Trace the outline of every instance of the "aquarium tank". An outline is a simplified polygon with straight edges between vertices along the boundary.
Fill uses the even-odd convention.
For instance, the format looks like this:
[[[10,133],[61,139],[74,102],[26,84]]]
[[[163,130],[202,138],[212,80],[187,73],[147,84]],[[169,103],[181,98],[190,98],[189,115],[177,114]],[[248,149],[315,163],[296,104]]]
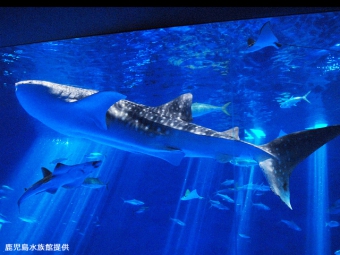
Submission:
[[[0,249],[3,254],[32,254],[193,255],[334,254],[340,254],[340,156],[339,152],[340,142],[340,11],[261,18],[152,29],[36,43],[0,48],[1,84],[1,161],[0,206]]]

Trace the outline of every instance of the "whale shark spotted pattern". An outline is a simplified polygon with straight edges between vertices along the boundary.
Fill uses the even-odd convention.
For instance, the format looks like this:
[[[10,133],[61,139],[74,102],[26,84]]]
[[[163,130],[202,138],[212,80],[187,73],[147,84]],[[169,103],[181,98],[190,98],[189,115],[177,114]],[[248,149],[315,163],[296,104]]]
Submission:
[[[266,144],[256,145],[240,140],[237,127],[220,132],[192,123],[192,94],[188,93],[182,95],[169,102],[157,107],[146,106],[125,100],[126,96],[113,91],[107,91],[99,92],[95,90],[86,89],[39,80],[27,80],[16,83],[16,95],[23,108],[32,116],[51,128],[63,134],[83,138],[129,152],[145,154],[165,160],[174,165],[179,165],[184,157],[213,158],[221,162],[229,162],[234,158],[248,156],[250,160],[255,160],[261,168],[268,182],[271,189],[288,207],[292,209],[290,202],[289,178],[295,166],[320,147],[340,134],[340,125],[302,131],[282,136]]]

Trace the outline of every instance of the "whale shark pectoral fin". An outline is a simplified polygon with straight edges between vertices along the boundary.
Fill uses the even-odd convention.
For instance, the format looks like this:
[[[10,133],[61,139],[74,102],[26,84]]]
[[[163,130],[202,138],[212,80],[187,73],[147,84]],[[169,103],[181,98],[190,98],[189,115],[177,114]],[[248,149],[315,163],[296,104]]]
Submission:
[[[57,192],[58,188],[52,188],[45,190],[45,191],[51,194],[55,194]],[[42,193],[40,192],[36,194]]]
[[[274,158],[269,158],[267,159],[259,162],[259,166],[260,166],[267,180],[272,191],[281,198],[282,201],[291,209],[292,209],[290,202],[289,179],[290,175],[292,171],[292,168],[283,170],[283,169],[278,166],[279,165],[279,161]]]
[[[170,163],[175,166],[178,166],[182,160],[185,156],[185,153],[180,150],[175,150],[173,149],[169,151],[159,151],[155,153],[149,154],[155,157],[161,158],[162,159]]]
[[[85,179],[76,179],[78,180],[69,183],[62,186],[64,188],[71,189],[79,187],[83,184],[84,180]]]
[[[103,91],[89,96],[78,101],[73,103],[78,107],[85,111],[86,111],[88,117],[93,119],[95,123],[98,127],[102,129],[107,130],[106,119],[106,114],[109,108],[118,101],[126,98],[126,96],[117,92],[111,91]]]
[[[216,160],[221,163],[227,163],[231,161],[234,157],[230,155],[226,154],[221,154],[217,156],[216,155]]]

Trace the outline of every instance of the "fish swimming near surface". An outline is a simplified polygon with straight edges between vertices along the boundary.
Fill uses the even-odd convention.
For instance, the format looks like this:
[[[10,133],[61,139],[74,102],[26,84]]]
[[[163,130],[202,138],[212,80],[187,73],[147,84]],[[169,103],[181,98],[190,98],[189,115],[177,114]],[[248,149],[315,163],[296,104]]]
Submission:
[[[280,108],[289,108],[293,106],[297,106],[295,105],[302,100],[306,101],[306,102],[310,103],[310,102],[307,98],[307,97],[311,91],[307,92],[304,96],[300,96],[294,97],[293,96],[285,101],[284,100],[281,104],[280,102]]]
[[[185,194],[182,198],[181,196],[181,200],[185,200],[198,199],[203,199],[203,197],[199,196],[196,189],[195,189],[192,191],[191,191],[188,189],[187,189]]]
[[[242,155],[249,155],[249,158],[258,162],[272,190],[288,207],[292,209],[290,202],[289,178],[295,166],[323,145],[336,137],[340,134],[340,125],[331,126],[306,130],[289,134],[262,145],[256,145],[239,139],[238,126],[222,132],[200,126],[192,122],[192,94],[186,93],[165,104],[155,107],[147,106],[126,100],[124,95],[111,91],[100,92],[90,89],[86,89],[39,80],[27,80],[15,83],[17,98],[24,109],[32,116],[51,128],[65,135],[83,138],[119,149],[133,153],[140,153],[162,159],[174,165],[179,165],[184,157],[212,158],[222,162],[228,162],[233,157],[238,157]]]
[[[95,189],[99,189],[105,187],[108,191],[108,184],[103,183],[99,178],[91,177],[86,177],[81,185],[82,186],[88,188]]]
[[[75,188],[81,186],[87,176],[92,173],[94,169],[100,167],[102,161],[94,161],[73,165],[65,165],[61,163],[57,164],[52,172],[46,168],[42,167],[43,178],[35,183],[29,188],[25,190],[24,194],[20,197],[17,203],[20,210],[20,205],[23,201],[32,196],[43,192],[47,192],[53,194],[55,194],[60,187],[69,188]]]
[[[282,45],[279,43],[277,38],[272,31],[270,26],[270,22],[266,22],[262,27],[259,35],[257,41],[251,38],[248,39],[247,44],[248,42],[248,47],[247,52],[254,52],[266,47],[274,47],[278,50]]]
[[[273,32],[270,25],[270,22],[268,21],[261,27],[259,36],[258,37],[257,41],[256,41],[252,38],[248,38],[247,42],[248,46],[248,48],[246,52],[254,52],[262,49],[268,47],[273,47],[277,49],[281,48],[283,44],[279,43],[278,39],[277,38]],[[311,54],[313,55],[322,55],[327,54],[327,52],[331,51],[339,53],[339,51],[338,50],[321,48],[308,46],[285,44],[285,46],[289,46],[296,47],[300,48],[313,49],[317,52]]]
[[[196,117],[208,114],[214,112],[219,112],[221,111],[228,115],[230,115],[228,111],[227,112],[227,108],[231,102],[229,102],[227,103],[221,107],[208,104],[200,103],[193,103],[191,106],[192,117]]]

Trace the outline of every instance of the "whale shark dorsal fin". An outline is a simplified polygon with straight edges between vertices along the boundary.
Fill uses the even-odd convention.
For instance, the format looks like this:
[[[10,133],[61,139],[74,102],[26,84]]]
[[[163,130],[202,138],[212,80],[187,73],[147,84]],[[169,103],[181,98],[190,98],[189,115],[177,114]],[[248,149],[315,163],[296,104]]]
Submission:
[[[221,132],[222,134],[233,138],[237,140],[240,140],[239,135],[239,127],[236,127],[232,128],[228,130]]]
[[[98,127],[104,130],[107,130],[106,119],[106,113],[111,106],[120,100],[125,99],[126,96],[117,92],[111,91],[102,91],[104,92],[99,92],[82,99],[78,101],[73,103],[87,113],[88,116],[93,119],[93,120]]]
[[[190,195],[190,193],[191,193],[189,189],[187,189],[185,193],[185,197],[188,197],[186,196]]]
[[[47,169],[48,168],[42,167],[41,168],[43,175],[43,177],[46,177],[52,175],[52,172]]]
[[[184,121],[190,122],[192,119],[192,110],[191,112],[192,99],[193,97],[191,93],[187,93],[182,95],[167,103],[157,107],[151,107],[151,109],[157,113],[162,115],[163,116],[174,118],[178,118]]]

